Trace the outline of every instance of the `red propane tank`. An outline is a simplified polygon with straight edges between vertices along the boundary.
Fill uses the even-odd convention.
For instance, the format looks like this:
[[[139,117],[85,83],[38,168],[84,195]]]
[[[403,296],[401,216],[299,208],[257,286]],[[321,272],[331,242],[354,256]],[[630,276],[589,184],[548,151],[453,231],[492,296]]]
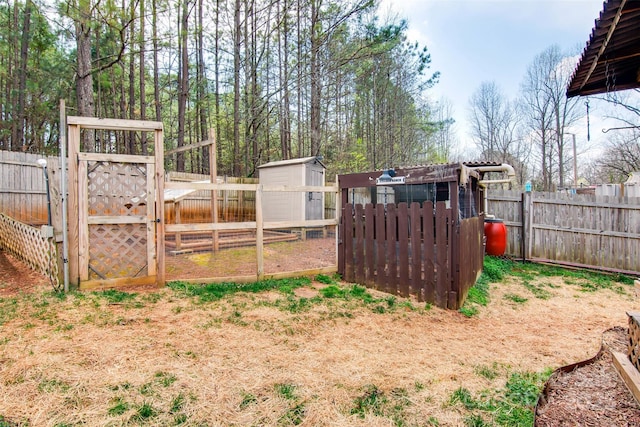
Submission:
[[[505,254],[507,243],[507,229],[502,219],[494,218],[485,218],[484,223],[484,231],[486,238],[486,253],[495,256],[501,256]]]

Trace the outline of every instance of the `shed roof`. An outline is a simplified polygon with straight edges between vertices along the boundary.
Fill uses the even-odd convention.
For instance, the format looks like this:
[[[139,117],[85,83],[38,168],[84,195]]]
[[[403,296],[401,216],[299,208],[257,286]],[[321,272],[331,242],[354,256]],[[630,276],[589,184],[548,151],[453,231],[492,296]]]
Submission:
[[[326,169],[326,166],[321,162],[320,158],[314,156],[310,156],[312,157],[307,157],[291,159],[278,161],[269,162],[265,164],[258,166],[258,169],[273,167],[277,167],[284,166],[300,164],[312,163],[319,164]]]
[[[199,190],[192,189],[164,189],[164,202],[178,202],[180,201],[189,195]],[[199,181],[192,181],[195,183],[210,183],[212,180],[201,180]]]
[[[606,0],[603,5],[603,9],[595,23],[593,30],[567,88],[567,97],[590,95],[640,87],[640,33],[638,29],[640,25],[640,2],[631,0]]]

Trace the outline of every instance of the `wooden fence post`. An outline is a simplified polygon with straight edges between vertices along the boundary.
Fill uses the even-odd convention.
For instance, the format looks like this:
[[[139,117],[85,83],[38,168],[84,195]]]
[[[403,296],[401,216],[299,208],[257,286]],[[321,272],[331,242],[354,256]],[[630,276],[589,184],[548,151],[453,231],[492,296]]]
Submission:
[[[522,261],[525,262],[527,253],[525,247],[526,249],[526,239],[527,235],[526,222],[525,217],[526,219],[526,211],[525,207],[526,195],[527,193],[523,192],[521,195],[520,209],[521,217],[521,243],[520,241],[521,247],[521,253]]]
[[[255,198],[256,233],[256,245],[257,267],[257,280],[259,281],[264,279],[264,231],[263,210],[262,197],[263,189],[262,184],[258,184],[256,191]]]
[[[532,231],[533,233],[532,220],[532,192],[524,192],[521,199],[522,215],[522,254],[523,262],[531,258],[531,248],[533,238]]]

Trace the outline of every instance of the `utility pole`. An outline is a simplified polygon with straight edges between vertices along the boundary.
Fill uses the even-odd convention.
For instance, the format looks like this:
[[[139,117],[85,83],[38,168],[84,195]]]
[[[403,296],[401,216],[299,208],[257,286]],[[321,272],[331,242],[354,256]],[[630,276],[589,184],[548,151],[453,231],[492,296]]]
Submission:
[[[577,161],[576,142],[576,134],[572,132],[573,148],[573,159],[574,179],[574,188],[576,188],[577,190],[578,184]]]
[[[568,134],[572,136],[573,159],[573,173],[574,177],[573,181],[574,188],[578,188],[578,183],[577,162],[576,141],[576,135],[575,133],[565,132],[565,134]]]

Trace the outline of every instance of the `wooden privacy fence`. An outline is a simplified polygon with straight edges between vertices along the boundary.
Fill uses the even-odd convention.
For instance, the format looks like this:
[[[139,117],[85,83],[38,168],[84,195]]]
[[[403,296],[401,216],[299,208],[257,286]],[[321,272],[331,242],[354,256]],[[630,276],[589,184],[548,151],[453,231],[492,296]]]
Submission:
[[[46,184],[42,167],[37,164],[38,159],[46,159],[49,178],[52,206],[52,213],[54,226],[58,225],[61,217],[61,209],[59,203],[60,174],[59,157],[45,156],[39,154],[15,152],[0,150],[0,212],[14,219],[26,224],[37,225],[47,224],[47,209]]]
[[[487,197],[489,213],[503,219],[507,228],[508,241],[506,254],[526,260],[552,262],[560,264],[600,269],[606,271],[634,274],[640,273],[640,199],[603,196],[535,192],[529,193],[504,190],[491,190]]]
[[[433,203],[429,201],[421,205],[417,203],[381,204],[346,204],[342,218],[342,251],[340,255],[344,257],[344,279],[349,282],[357,282],[396,295],[407,297],[414,295],[419,299],[446,308],[457,309],[461,306],[469,288],[475,283],[482,266],[482,253],[476,253],[482,246],[482,217],[476,217],[457,222],[457,215],[442,202]]]
[[[211,199],[210,191],[198,190],[188,191],[190,190],[175,191],[168,189],[165,193],[165,219],[166,223],[195,222],[212,222]],[[255,200],[254,193],[234,190],[217,193],[217,203],[218,217],[221,222],[238,222],[255,220]],[[166,173],[166,182],[194,182],[207,183],[212,181],[210,175],[198,174],[172,171]],[[217,184],[256,184],[260,181],[255,178],[224,177],[217,177]]]

